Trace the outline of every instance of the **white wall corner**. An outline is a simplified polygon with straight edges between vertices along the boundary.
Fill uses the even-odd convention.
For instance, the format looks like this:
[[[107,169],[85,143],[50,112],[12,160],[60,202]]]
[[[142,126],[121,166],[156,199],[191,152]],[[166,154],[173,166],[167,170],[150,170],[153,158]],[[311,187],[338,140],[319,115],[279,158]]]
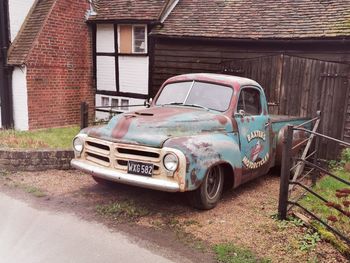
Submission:
[[[9,3],[9,14],[10,26],[11,42],[13,42],[22,26],[24,22],[32,7],[35,0],[24,0],[26,1],[20,0],[10,0]]]
[[[12,74],[12,84],[13,108],[14,128],[17,130],[29,130],[28,104],[28,98],[26,73],[27,73],[26,67],[15,67]]]

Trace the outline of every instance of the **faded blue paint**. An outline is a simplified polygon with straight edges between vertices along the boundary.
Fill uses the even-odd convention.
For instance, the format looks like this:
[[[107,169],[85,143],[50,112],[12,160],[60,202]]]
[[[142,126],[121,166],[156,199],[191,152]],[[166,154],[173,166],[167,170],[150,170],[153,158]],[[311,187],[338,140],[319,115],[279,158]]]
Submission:
[[[185,154],[187,160],[186,179],[186,190],[192,190],[198,188],[206,174],[208,168],[216,164],[223,163],[227,163],[234,169],[241,169],[241,155],[239,147],[238,136],[234,133],[209,133],[193,136],[177,137],[167,140],[164,145],[165,147],[169,147],[177,149],[181,151]]]
[[[183,106],[153,106],[148,109],[123,114],[113,117],[107,125],[98,127],[85,129],[81,131],[91,137],[118,143],[133,144],[158,148],[167,147],[178,149],[186,155],[186,191],[198,188],[210,167],[220,163],[225,163],[230,165],[234,174],[234,187],[257,176],[266,173],[270,167],[276,163],[276,158],[280,149],[284,130],[287,124],[300,125],[306,118],[293,118],[268,115],[266,98],[262,89],[257,83],[249,79],[227,76],[208,74],[195,74],[178,76],[170,79],[166,83],[191,79],[197,79],[203,81],[211,81],[231,86],[234,92],[229,110],[223,113],[197,108]],[[256,87],[261,93],[261,99],[262,113],[257,116],[241,116],[235,115],[239,96],[242,86]],[[247,139],[255,131],[263,131],[266,137],[260,135]],[[260,161],[261,166],[254,168],[248,166]],[[270,157],[263,163],[265,156]],[[281,120],[273,120],[273,118],[281,118]],[[311,124],[306,127],[310,128]]]
[[[217,112],[194,108],[173,106],[166,106],[162,107],[156,107],[136,112],[132,112],[115,116],[110,121],[106,126],[87,131],[89,136],[109,141],[116,142],[129,143],[148,146],[152,147],[161,148],[164,143],[168,138],[194,135],[198,135],[203,133],[224,132],[232,132],[232,125],[228,118]]]

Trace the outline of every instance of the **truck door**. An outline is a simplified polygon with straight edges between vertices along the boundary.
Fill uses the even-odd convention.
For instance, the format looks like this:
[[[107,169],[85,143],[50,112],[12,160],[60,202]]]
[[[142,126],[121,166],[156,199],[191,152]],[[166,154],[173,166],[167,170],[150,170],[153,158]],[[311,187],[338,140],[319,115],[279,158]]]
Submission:
[[[243,175],[242,182],[246,181],[252,178],[263,174],[267,172],[269,168],[270,151],[269,130],[271,123],[267,111],[267,106],[266,99],[262,90],[260,87],[243,87],[240,92],[235,116],[238,126],[241,150],[242,170]]]

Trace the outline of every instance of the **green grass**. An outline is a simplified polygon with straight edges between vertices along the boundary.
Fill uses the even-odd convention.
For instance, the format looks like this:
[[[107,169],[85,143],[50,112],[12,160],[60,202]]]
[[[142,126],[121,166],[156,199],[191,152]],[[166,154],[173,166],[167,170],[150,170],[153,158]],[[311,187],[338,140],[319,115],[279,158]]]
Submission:
[[[214,251],[216,255],[217,262],[222,263],[264,263],[271,262],[271,260],[264,258],[259,258],[250,250],[245,248],[241,248],[231,243],[225,243],[221,244],[218,244],[214,246]]]
[[[45,148],[52,149],[70,149],[71,147],[72,140],[79,131],[79,127],[73,127],[53,128],[34,131],[24,131],[6,130],[0,131],[0,148],[29,149],[41,149]]]
[[[350,187],[343,183],[329,176],[325,176],[319,180],[313,188],[314,191],[329,201],[328,205],[321,200],[311,194],[307,194],[300,202],[301,205],[311,211],[325,222],[334,227],[344,234],[350,237],[350,217],[344,215],[331,207],[335,205],[340,207],[343,211],[350,211],[350,207],[345,206],[346,202],[350,201],[350,195],[342,197],[336,196],[338,189],[350,189]],[[350,248],[346,248],[340,240],[318,223],[314,223],[322,237],[331,242],[343,252],[350,253]],[[344,180],[350,181],[350,173],[340,168],[333,170],[333,173]]]
[[[40,198],[41,197],[45,197],[46,195],[42,190],[36,187],[32,186],[24,186],[24,190],[28,193],[29,193],[35,196],[36,197]]]
[[[101,215],[108,216],[112,216],[116,219],[121,219],[123,218],[136,219],[147,215],[151,213],[150,212],[147,208],[142,207],[131,201],[122,201],[114,202],[109,204],[101,205],[97,205],[96,208],[97,213]]]

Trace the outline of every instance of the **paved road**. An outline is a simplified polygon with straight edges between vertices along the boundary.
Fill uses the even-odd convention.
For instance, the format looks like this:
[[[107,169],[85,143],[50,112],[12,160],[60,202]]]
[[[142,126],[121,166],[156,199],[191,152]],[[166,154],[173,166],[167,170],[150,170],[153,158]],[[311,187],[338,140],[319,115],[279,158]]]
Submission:
[[[83,221],[73,215],[61,213],[54,213],[31,208],[27,204],[0,193],[0,263],[38,263],[43,262],[48,263],[63,262],[67,263],[72,262],[92,263],[125,262],[173,262],[147,249],[132,241],[126,236],[116,232],[112,232],[107,228],[100,224]]]

